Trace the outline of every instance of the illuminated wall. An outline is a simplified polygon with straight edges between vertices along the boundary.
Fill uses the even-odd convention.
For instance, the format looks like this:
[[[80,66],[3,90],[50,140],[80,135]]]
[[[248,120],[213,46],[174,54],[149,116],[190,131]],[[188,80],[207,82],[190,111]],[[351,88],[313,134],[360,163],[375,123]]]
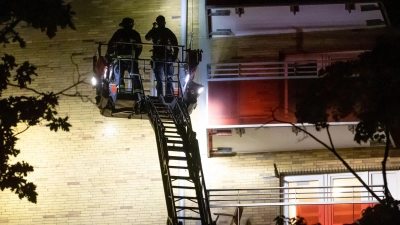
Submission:
[[[60,116],[69,116],[72,127],[70,132],[51,132],[44,126],[35,127],[20,135],[17,147],[22,151],[16,160],[29,162],[36,169],[27,179],[37,184],[38,204],[30,203],[7,190],[0,192],[0,224],[164,224],[167,216],[154,133],[148,120],[132,120],[101,117],[98,107],[88,101],[82,101],[78,98],[61,97],[59,110]],[[59,30],[56,36],[50,40],[40,31],[29,28],[23,23],[16,29],[27,42],[27,49],[20,49],[17,44],[11,44],[0,48],[0,52],[15,55],[19,63],[28,60],[38,67],[38,75],[30,86],[40,91],[59,91],[67,87],[77,80],[78,74],[90,81],[92,73],[92,56],[96,53],[97,42],[107,43],[124,17],[133,17],[135,21],[135,29],[144,37],[157,16],[161,14],[166,17],[167,26],[180,38],[180,0],[168,1],[88,1],[68,0],[77,14],[74,19],[76,30]],[[94,100],[95,91],[90,85],[80,85],[76,90]],[[19,89],[9,89],[2,97],[19,93]],[[143,57],[149,56],[151,52],[145,51]],[[67,93],[75,93],[75,88]],[[193,18],[196,25],[198,18]]]

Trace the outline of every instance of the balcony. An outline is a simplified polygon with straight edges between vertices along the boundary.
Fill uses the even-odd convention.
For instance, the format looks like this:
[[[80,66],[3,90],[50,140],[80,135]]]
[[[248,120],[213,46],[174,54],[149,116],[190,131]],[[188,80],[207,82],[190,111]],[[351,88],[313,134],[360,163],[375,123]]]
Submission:
[[[300,94],[316,79],[321,79],[317,71],[330,65],[335,61],[353,59],[358,53],[353,53],[349,55],[340,55],[336,54],[337,57],[322,57],[324,59],[312,59],[294,60],[286,60],[278,62],[224,63],[208,64],[208,127],[238,126],[248,126],[265,124],[273,109],[276,118],[287,122],[296,123],[296,119],[293,113]],[[357,119],[349,117],[340,122],[343,124],[354,124]],[[334,122],[332,118],[330,121]]]
[[[234,207],[244,207],[243,214],[250,214],[256,210],[256,211],[263,207],[281,207],[282,212],[285,216],[290,218],[298,216],[304,217],[309,224],[314,224],[319,222],[323,224],[328,224],[332,225],[337,224],[352,223],[357,219],[361,218],[362,210],[370,206],[371,207],[378,203],[363,186],[313,186],[301,187],[277,187],[246,189],[209,189],[210,205],[212,211],[225,212],[232,212]],[[381,199],[383,196],[383,185],[371,185],[370,187]]]

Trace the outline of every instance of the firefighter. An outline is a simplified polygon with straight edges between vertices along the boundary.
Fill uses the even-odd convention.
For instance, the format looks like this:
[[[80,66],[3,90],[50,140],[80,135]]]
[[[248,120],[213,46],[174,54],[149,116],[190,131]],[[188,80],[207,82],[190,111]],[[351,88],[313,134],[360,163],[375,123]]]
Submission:
[[[137,60],[142,52],[142,46],[137,44],[142,43],[140,34],[135,30],[133,29],[134,25],[134,20],[131,18],[124,18],[120,24],[121,28],[116,31],[111,38],[108,43],[108,47],[106,57],[109,60],[111,60],[113,64],[114,84],[111,88],[110,93],[111,98],[112,97],[115,106],[116,101],[116,87],[119,87],[120,92],[124,92],[124,75],[125,71],[131,71],[131,69],[133,73],[138,73],[138,64]],[[134,54],[133,68],[131,68],[131,60],[118,60],[118,58],[126,58],[131,59]],[[114,59],[111,58],[116,58],[116,60],[112,61]],[[125,43],[132,43],[130,44],[123,44]],[[123,43],[117,43],[119,42],[125,42]],[[131,51],[134,50],[134,52]]]
[[[172,62],[176,61],[179,51],[179,47],[158,46],[154,46],[153,51],[154,71],[157,83],[156,86],[157,92],[157,96],[163,95],[162,88],[162,76],[164,72],[167,78],[166,91],[166,95],[173,95],[174,91],[173,78],[174,74],[174,70]],[[152,29],[144,36],[148,41],[152,40],[153,44],[158,45],[172,45],[177,46],[178,44],[177,38],[173,32],[165,26],[166,24],[164,16],[161,15],[156,18],[156,22],[154,23]]]

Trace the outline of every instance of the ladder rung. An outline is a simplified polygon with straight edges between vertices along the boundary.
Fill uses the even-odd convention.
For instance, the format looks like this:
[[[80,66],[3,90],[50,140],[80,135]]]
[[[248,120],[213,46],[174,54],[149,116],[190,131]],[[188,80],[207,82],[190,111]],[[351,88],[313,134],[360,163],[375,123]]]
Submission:
[[[163,118],[160,118],[162,123],[166,125],[175,125],[174,121],[168,120],[163,120]]]
[[[191,178],[190,177],[178,176],[170,176],[171,179],[175,179],[186,180],[191,180]]]
[[[162,110],[164,111],[158,111],[158,114],[161,115],[171,115],[168,111]]]
[[[182,140],[181,138],[182,137],[178,135],[174,136],[169,135],[165,135],[166,138],[176,138],[174,139],[178,138]]]
[[[177,209],[186,209],[193,210],[197,210],[200,208],[196,207],[182,206],[176,206]]]
[[[170,151],[186,152],[184,151],[186,150],[182,147],[174,146],[167,146],[167,150]]]
[[[186,189],[195,189],[195,187],[185,186],[172,186],[172,188]]]
[[[181,144],[183,144],[183,141],[181,140],[167,140],[167,143]]]
[[[187,160],[187,158],[186,157],[176,156],[169,156],[168,158],[171,160]]]
[[[158,113],[158,117],[162,119],[166,119],[170,118],[171,120],[172,117],[168,115],[160,114],[162,113],[156,112]]]
[[[197,197],[187,196],[174,196],[174,198],[179,200],[180,199],[191,199],[194,200],[192,199],[197,200]]]
[[[161,113],[159,112],[164,112],[164,108],[161,109],[157,111],[159,114]],[[162,111],[160,111],[160,110],[161,110]],[[160,116],[160,117],[161,117],[162,116]]]
[[[172,118],[171,114],[167,112],[158,112],[158,114],[160,118],[163,117],[167,117]]]
[[[179,217],[178,215],[177,219],[193,220],[201,220],[201,218],[195,217]]]
[[[188,169],[188,167],[182,166],[169,166],[170,169]]]
[[[164,131],[164,133],[177,133],[177,131]]]

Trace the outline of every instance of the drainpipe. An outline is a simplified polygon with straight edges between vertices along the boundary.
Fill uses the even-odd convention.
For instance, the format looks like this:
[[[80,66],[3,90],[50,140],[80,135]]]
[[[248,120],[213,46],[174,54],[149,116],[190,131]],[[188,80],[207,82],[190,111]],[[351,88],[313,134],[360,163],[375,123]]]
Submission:
[[[180,23],[180,45],[186,46],[187,42],[187,27],[188,7],[187,0],[181,0],[181,4]],[[184,69],[183,64],[178,64],[179,66],[178,77],[179,75],[180,83],[181,87],[183,88],[184,83],[186,74]],[[187,48],[183,47],[181,50],[180,55],[183,57],[179,59],[182,61],[186,60],[185,59],[185,54],[184,50]],[[180,188],[178,192],[180,196],[185,196],[185,190]],[[179,206],[185,206],[185,200],[183,199],[178,202]],[[184,214],[184,210],[178,212],[179,217],[185,217],[185,212]],[[180,179],[180,186],[184,186],[184,181]],[[185,221],[183,220],[181,225],[185,225]],[[179,175],[184,176],[184,173]],[[183,166],[187,166],[185,165],[180,165]],[[183,162],[180,163],[184,164]]]
[[[187,0],[181,0],[181,8],[180,25],[180,41],[181,45],[182,45],[186,46],[187,38],[187,25],[188,9],[188,5]]]
[[[181,61],[185,61],[185,51],[187,43],[187,30],[188,10],[188,0],[181,0],[181,6],[180,25],[180,45],[186,46],[185,47],[181,49],[180,55],[182,56]],[[184,69],[182,64],[179,64],[179,73],[178,71],[181,87],[183,88],[184,83],[186,75],[185,69]]]

